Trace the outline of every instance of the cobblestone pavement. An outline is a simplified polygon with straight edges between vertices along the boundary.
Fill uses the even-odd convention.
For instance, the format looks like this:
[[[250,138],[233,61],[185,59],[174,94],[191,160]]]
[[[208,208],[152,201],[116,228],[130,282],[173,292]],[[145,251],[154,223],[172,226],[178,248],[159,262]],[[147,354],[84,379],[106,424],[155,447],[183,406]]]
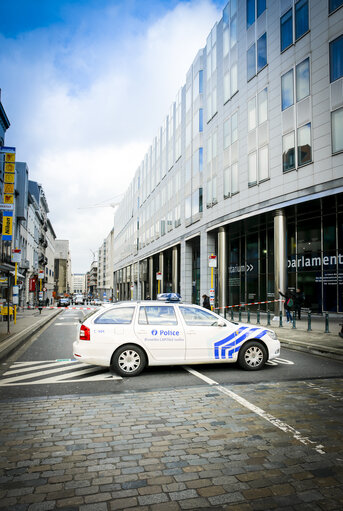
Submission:
[[[91,511],[128,510],[132,511],[217,510],[341,510],[343,506],[343,465],[342,390],[341,379],[248,385],[212,386],[205,385],[170,390],[89,396],[70,396],[46,398],[34,398],[1,402],[0,495],[0,510],[40,511],[53,509]]]

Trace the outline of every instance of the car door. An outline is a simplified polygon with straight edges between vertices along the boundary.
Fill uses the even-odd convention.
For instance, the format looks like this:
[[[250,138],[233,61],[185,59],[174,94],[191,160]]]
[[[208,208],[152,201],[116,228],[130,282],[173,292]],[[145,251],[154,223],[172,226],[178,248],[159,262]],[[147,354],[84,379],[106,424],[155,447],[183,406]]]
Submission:
[[[120,307],[114,307],[106,310],[101,314],[96,317],[93,321],[91,333],[91,338],[95,340],[94,349],[99,350],[104,350],[104,352],[111,352],[116,347],[122,344],[132,342],[135,340],[133,324],[133,319],[135,310],[135,306],[124,306]]]
[[[179,363],[185,361],[185,339],[183,327],[175,312],[174,305],[170,304],[152,304],[150,305],[140,305],[135,324],[135,332],[138,339],[146,348],[155,361],[174,363]]]
[[[227,359],[235,357],[234,351],[235,341],[232,335],[234,329],[234,325],[229,323],[208,311],[201,308],[189,305],[179,305],[178,307],[182,317],[184,325],[186,341],[186,361],[190,363],[193,362],[209,362],[223,357],[218,357],[218,345],[229,343],[232,349],[227,351]]]

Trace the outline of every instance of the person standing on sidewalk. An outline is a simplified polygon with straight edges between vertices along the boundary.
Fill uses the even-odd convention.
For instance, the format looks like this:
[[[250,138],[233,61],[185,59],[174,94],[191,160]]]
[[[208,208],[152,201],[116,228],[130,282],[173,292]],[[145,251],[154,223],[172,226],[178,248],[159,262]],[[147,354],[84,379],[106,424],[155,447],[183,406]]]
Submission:
[[[209,297],[205,294],[201,297],[203,298],[203,302],[202,306],[207,309],[210,310],[211,310],[210,302]]]
[[[284,307],[286,314],[287,322],[291,322],[292,320],[292,316],[291,312],[294,306],[294,297],[292,293],[288,290],[287,290],[285,294],[281,292],[280,288],[279,290],[279,294],[285,298]]]

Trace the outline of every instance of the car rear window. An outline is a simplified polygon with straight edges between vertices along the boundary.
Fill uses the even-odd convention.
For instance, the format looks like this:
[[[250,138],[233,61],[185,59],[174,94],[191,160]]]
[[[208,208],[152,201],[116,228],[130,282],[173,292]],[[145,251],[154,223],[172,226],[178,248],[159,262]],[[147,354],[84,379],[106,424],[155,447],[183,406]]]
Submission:
[[[95,319],[94,323],[99,324],[131,324],[135,307],[120,307],[107,310],[105,312]]]

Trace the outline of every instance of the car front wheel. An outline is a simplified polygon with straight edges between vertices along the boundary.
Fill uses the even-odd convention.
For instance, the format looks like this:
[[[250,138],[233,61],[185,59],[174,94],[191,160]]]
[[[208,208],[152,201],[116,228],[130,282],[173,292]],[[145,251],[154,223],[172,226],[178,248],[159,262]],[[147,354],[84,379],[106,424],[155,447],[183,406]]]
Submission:
[[[249,341],[242,347],[239,353],[238,362],[241,367],[246,370],[258,370],[262,368],[267,360],[267,352],[265,348],[261,343],[253,341]]]
[[[145,354],[143,350],[137,346],[133,345],[126,345],[118,349],[115,353],[112,360],[112,367],[119,375],[124,376],[135,376],[142,372],[146,365],[146,358]]]

